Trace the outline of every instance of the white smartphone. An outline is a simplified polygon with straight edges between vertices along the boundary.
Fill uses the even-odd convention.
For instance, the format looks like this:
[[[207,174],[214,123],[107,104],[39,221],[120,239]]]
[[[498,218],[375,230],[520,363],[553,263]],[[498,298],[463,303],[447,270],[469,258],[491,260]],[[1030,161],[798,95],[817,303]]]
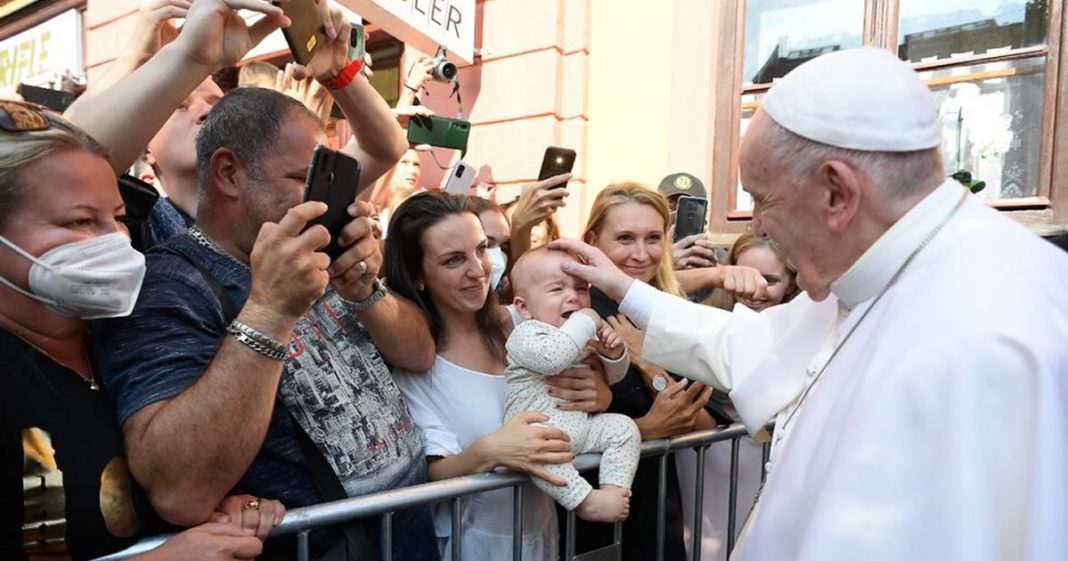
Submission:
[[[462,195],[467,195],[470,187],[475,178],[476,172],[474,167],[459,159],[450,172],[444,187],[444,191],[451,194]]]

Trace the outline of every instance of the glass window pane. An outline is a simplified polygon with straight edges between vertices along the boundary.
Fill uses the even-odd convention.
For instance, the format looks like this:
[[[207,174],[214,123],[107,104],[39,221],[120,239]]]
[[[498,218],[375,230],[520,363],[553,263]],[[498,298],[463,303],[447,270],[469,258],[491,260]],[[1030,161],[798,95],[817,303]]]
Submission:
[[[984,181],[987,187],[977,195],[986,200],[1009,199],[1037,196],[1037,192],[1042,124],[1045,56],[1018,60],[950,68],[922,73],[923,78],[931,85],[943,126],[943,147],[944,167],[947,175],[962,170],[970,172],[974,180]]]
[[[1001,52],[1045,43],[1049,17],[1049,0],[937,0],[900,0],[899,55],[903,60],[918,62],[959,58],[980,54]]]
[[[785,74],[805,61],[827,52],[861,46],[863,42],[864,0],[749,0],[746,4],[743,80],[744,84],[767,83]]]
[[[764,93],[758,93],[745,94],[741,96],[741,108],[739,132],[739,139],[744,137],[746,130],[758,107]],[[733,210],[752,210],[752,201],[749,195],[743,190],[739,174],[736,169],[735,196],[735,204]]]

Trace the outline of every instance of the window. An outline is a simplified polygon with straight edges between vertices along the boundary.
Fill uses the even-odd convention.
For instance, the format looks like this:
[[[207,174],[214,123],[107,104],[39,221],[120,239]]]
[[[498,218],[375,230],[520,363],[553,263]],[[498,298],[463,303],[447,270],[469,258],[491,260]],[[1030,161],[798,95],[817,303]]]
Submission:
[[[751,202],[738,184],[736,164],[739,140],[765,92],[781,77],[802,63],[827,52],[866,45],[886,48],[912,64],[932,90],[944,129],[943,157],[947,175],[964,170],[986,185],[977,195],[996,208],[1010,210],[1022,221],[1045,228],[1068,224],[1068,184],[1058,186],[1056,178],[1068,175],[1068,157],[1054,145],[1068,134],[1068,122],[1063,99],[1058,96],[1058,60],[1064,39],[1060,33],[1066,0],[727,0],[721,4],[722,29],[718,73],[721,83],[733,84],[716,94],[716,143],[713,174],[717,203],[727,210],[713,226],[725,231],[739,231],[751,216]]]

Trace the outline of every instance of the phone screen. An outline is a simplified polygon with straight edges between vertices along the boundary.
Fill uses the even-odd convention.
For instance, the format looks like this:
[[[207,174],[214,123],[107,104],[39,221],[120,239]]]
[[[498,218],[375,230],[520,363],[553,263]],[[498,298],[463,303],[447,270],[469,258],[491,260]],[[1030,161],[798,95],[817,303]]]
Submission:
[[[352,219],[348,212],[348,208],[355,200],[358,193],[358,186],[360,167],[358,161],[345,154],[330,149],[320,145],[315,148],[306,180],[304,201],[324,201],[328,207],[326,213],[309,223],[308,227],[321,223],[330,233],[331,241],[323,251],[333,260],[342,254],[346,248],[337,243],[341,231]]]
[[[576,152],[570,149],[550,146],[546,148],[538,178],[538,182],[558,175],[572,172],[576,157]],[[562,184],[553,188],[563,188]]]

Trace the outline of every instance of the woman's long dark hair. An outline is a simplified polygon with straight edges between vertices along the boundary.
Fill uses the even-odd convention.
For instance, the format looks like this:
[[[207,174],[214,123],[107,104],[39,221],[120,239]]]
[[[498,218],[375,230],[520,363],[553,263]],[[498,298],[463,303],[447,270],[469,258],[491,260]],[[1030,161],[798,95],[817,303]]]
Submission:
[[[468,213],[477,216],[466,197],[439,192],[424,192],[415,195],[403,202],[395,211],[388,226],[384,260],[385,282],[392,291],[414,302],[422,309],[429,321],[435,344],[440,348],[447,340],[448,336],[442,318],[429,294],[418,289],[416,279],[422,275],[423,253],[422,239],[427,229],[450,216]],[[490,290],[483,306],[476,314],[476,321],[482,338],[494,358],[504,362],[506,335],[502,317],[495,291]]]

